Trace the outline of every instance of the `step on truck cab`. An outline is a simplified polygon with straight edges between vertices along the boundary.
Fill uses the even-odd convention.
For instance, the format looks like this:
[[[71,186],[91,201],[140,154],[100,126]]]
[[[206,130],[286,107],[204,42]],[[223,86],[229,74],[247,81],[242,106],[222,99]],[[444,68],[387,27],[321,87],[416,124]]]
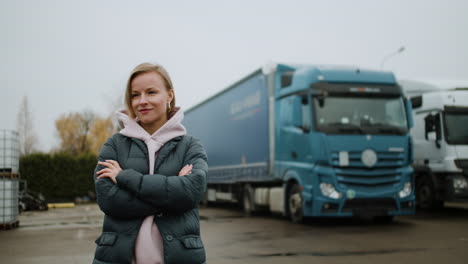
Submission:
[[[254,72],[218,93],[186,111],[185,124],[189,133],[201,139],[208,153],[209,167],[206,202],[228,201],[240,203],[247,214],[266,209],[286,215],[294,222],[300,222],[306,217],[333,217],[370,216],[390,220],[396,215],[414,214],[414,184],[412,174],[412,145],[409,130],[412,125],[411,107],[392,73],[366,70],[354,67],[278,64],[270,64]]]

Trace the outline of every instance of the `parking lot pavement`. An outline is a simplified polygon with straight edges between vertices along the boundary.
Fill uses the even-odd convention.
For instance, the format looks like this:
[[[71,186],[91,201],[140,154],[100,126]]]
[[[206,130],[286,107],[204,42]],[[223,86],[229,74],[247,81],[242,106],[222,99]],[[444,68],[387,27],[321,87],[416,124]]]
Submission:
[[[19,217],[20,223],[20,227],[16,229],[0,232],[0,253],[1,263],[22,264],[34,264],[83,263],[91,263],[94,246],[93,242],[101,229],[103,215],[96,204],[89,204],[87,205],[79,205],[74,208],[49,209],[48,211],[31,211],[23,212]]]
[[[448,263],[453,264],[466,263],[468,255],[468,210],[461,206],[448,208],[435,212],[419,212],[416,216],[398,217],[390,224],[376,224],[368,220],[344,219],[316,219],[300,225],[294,224],[279,216],[263,215],[251,217],[244,217],[240,210],[232,207],[216,207],[204,208],[200,210],[202,236],[206,249],[208,263],[230,264],[253,263],[356,263]],[[73,208],[51,209],[44,212],[25,212],[20,215],[20,228],[0,232],[0,263],[21,264],[91,263],[95,247],[94,241],[100,234],[103,215],[96,204],[86,204]]]

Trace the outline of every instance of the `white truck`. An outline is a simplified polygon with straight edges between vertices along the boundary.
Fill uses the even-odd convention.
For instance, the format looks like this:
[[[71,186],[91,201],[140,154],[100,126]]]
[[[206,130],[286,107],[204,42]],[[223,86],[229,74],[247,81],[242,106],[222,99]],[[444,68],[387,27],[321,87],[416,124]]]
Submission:
[[[413,166],[415,175],[416,197],[419,208],[435,208],[442,207],[445,202],[468,202],[468,86],[441,87],[422,82],[401,80],[400,82],[406,96],[412,101],[414,125],[411,131],[414,148],[414,162]]]

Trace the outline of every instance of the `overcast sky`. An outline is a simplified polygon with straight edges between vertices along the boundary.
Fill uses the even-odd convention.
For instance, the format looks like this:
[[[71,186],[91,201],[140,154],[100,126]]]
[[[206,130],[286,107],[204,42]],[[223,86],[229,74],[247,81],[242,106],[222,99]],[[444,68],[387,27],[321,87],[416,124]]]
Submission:
[[[247,0],[148,1],[30,0],[0,0],[0,105],[1,129],[15,129],[17,113],[23,96],[27,96],[32,110],[40,149],[46,151],[58,145],[54,122],[61,114],[88,109],[106,117],[119,104],[123,94],[126,80],[133,67],[142,62],[159,62],[167,68],[173,79],[178,105],[186,109],[219,91],[270,61],[299,63],[355,65],[366,68],[379,69],[383,59],[404,45],[405,51],[386,60],[383,69],[392,71],[400,78],[442,80],[468,80],[468,1],[462,0],[420,0],[359,1],[267,0],[263,1]]]

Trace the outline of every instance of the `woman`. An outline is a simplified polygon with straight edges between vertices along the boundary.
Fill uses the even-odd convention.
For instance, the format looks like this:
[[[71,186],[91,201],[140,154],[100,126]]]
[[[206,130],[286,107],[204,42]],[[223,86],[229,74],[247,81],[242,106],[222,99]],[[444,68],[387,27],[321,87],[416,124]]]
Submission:
[[[94,176],[98,203],[105,215],[102,234],[96,241],[97,246],[93,264],[128,263],[140,264],[173,263],[205,263],[205,250],[200,236],[199,217],[197,206],[206,190],[207,159],[205,151],[197,139],[186,135],[186,131],[182,124],[183,112],[175,106],[175,97],[172,83],[168,74],[162,66],[144,63],[134,69],[128,80],[125,97],[127,111],[118,113],[119,122],[123,128],[119,133],[113,135],[104,145],[100,153]]]

